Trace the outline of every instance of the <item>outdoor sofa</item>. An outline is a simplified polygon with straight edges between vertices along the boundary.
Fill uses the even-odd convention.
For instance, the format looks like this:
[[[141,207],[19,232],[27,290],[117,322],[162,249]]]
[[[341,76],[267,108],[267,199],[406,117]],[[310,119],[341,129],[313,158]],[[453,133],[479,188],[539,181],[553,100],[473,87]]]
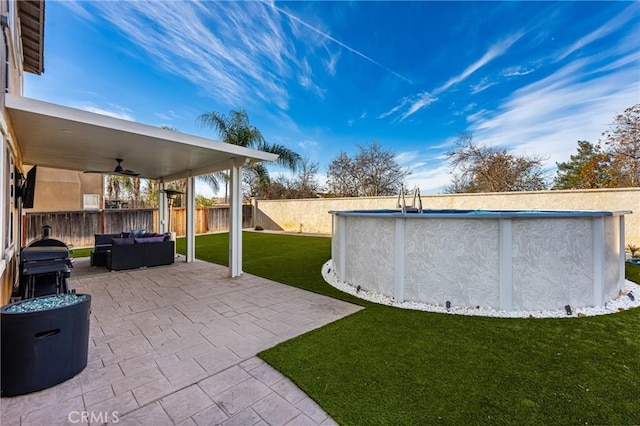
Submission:
[[[175,244],[168,235],[122,233],[120,234],[95,234],[95,248],[91,255],[91,264],[95,266],[105,266],[110,270],[122,270],[171,264],[175,261]],[[130,235],[143,235],[134,237]]]

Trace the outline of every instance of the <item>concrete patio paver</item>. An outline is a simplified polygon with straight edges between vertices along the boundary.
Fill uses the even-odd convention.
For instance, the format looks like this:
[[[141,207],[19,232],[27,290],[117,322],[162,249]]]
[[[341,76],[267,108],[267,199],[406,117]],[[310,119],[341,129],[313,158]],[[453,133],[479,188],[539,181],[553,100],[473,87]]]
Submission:
[[[180,261],[168,266],[110,273],[103,269],[90,267],[85,260],[79,260],[72,273],[69,287],[92,295],[92,309],[88,366],[78,376],[54,387],[28,395],[0,399],[1,425],[86,424],[156,425],[305,425],[336,424],[322,409],[293,383],[255,355],[262,350],[358,311],[360,307],[247,274],[230,280],[227,267],[199,261],[188,264]]]

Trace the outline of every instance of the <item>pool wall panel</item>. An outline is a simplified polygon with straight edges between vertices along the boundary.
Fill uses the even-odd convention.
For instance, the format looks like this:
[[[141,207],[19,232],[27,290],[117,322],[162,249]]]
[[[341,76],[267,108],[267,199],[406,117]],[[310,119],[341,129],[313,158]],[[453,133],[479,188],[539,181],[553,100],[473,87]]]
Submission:
[[[592,304],[593,278],[592,257],[592,218],[574,218],[568,219],[557,218],[553,219],[531,219],[513,220],[513,310],[536,310],[561,309],[565,306],[588,306]]]
[[[360,285],[363,289],[375,291],[393,298],[393,276],[395,221],[379,218],[348,218],[346,220],[345,249],[347,254],[345,265],[346,269],[345,276],[346,281],[355,286]]]
[[[444,305],[449,300],[453,306],[468,306],[472,304],[499,308],[499,229],[498,220],[448,219],[421,220],[417,219],[407,219],[405,241],[405,298],[409,301],[424,301],[428,303]]]

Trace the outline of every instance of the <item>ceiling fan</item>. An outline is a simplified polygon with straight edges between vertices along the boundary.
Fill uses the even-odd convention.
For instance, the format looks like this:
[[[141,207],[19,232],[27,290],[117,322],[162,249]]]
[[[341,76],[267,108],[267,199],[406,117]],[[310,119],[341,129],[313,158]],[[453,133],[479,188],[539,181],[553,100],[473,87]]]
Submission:
[[[116,158],[117,165],[113,171],[100,171],[96,170],[84,171],[84,173],[91,173],[112,174],[125,176],[132,177],[136,177],[140,175],[140,174],[128,169],[124,169],[121,164],[125,160],[118,158]]]

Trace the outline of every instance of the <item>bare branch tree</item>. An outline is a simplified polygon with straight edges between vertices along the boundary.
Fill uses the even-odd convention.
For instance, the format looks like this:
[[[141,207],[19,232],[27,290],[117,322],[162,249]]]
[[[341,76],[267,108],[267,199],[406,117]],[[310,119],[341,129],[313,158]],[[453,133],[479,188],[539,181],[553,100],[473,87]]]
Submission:
[[[358,146],[359,152],[354,158],[350,158],[346,153],[342,152],[332,160],[328,167],[328,177],[327,186],[331,195],[342,197],[373,196],[394,195],[399,191],[409,171],[400,167],[395,159],[395,155],[392,151],[383,150],[378,142],[374,141],[368,147]]]
[[[461,132],[456,147],[446,154],[452,168],[452,173],[457,170],[459,174],[454,174],[453,183],[444,190],[449,193],[458,192],[497,192],[542,190],[547,188],[546,175],[543,165],[547,159],[539,156],[518,156],[508,152],[507,150],[474,143],[472,133]]]
[[[318,163],[305,158],[301,160],[298,169],[296,176],[292,178],[282,175],[270,180],[269,182],[262,182],[256,177],[248,176],[245,180],[245,185],[251,188],[251,194],[257,194],[260,198],[267,199],[289,199],[312,198],[317,197],[320,189],[316,176],[319,170]]]
[[[630,186],[635,187],[640,186],[640,104],[635,104],[616,116],[609,130],[604,132],[602,135],[612,157],[612,172],[614,176],[615,186],[622,187]]]

